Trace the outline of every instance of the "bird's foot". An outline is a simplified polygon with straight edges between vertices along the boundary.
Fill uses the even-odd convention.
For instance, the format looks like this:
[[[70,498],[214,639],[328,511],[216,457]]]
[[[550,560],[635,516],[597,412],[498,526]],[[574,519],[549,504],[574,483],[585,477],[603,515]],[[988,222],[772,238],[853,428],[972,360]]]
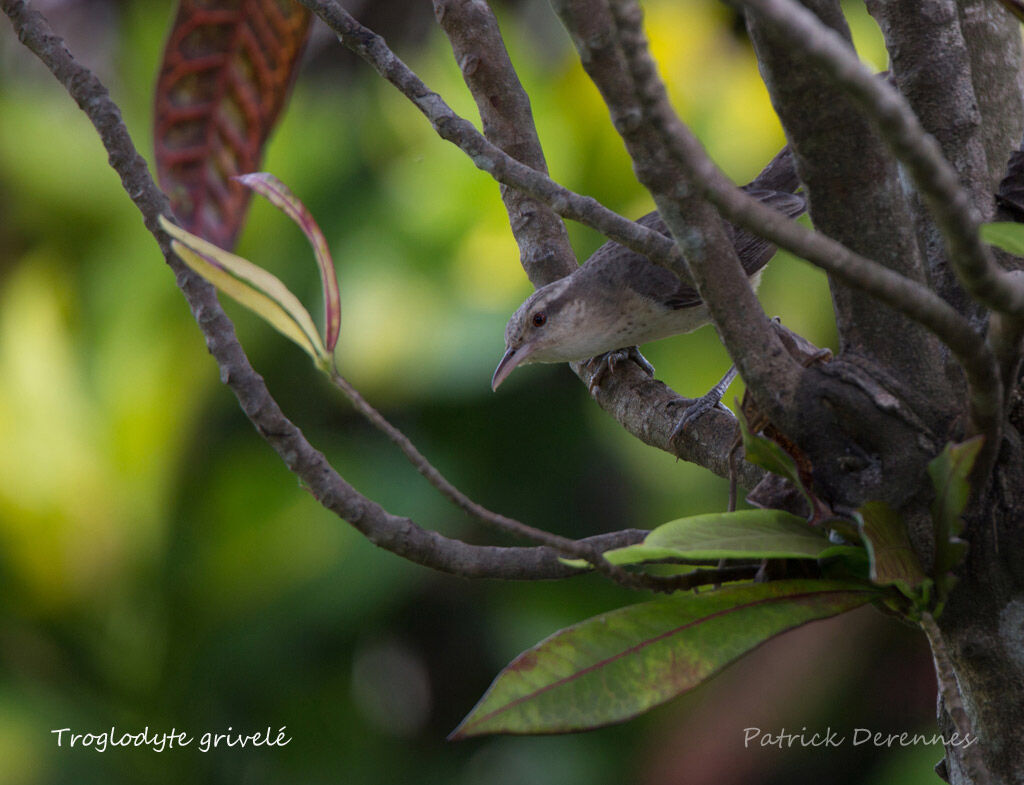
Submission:
[[[615,350],[592,358],[587,362],[587,367],[596,369],[591,378],[588,388],[591,395],[599,388],[608,375],[614,372],[619,364],[631,359],[650,376],[654,376],[655,369],[643,356],[636,345]]]
[[[675,441],[690,425],[709,411],[716,408],[730,412],[721,402],[727,389],[737,374],[737,369],[733,365],[716,385],[709,390],[706,394],[696,400],[685,410],[670,436],[670,442]]]

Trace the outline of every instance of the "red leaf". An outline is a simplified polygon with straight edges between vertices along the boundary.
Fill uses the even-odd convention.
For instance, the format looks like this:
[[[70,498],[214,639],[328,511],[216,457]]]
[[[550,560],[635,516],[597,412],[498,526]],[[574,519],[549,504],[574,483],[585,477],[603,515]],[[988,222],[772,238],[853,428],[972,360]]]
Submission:
[[[310,23],[310,12],[291,0],[181,0],[165,50],[156,91],[154,140],[158,178],[184,228],[230,250],[238,236],[251,193],[229,178],[258,169],[264,145],[278,117],[293,82]]]

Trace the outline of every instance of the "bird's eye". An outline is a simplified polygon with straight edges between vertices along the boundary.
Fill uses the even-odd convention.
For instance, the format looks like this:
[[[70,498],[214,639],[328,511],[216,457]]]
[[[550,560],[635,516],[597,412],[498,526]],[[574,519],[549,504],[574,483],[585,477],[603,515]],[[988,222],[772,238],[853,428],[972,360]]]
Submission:
[[[546,323],[547,317],[543,310],[535,313],[532,317],[532,324],[536,327],[542,327]]]

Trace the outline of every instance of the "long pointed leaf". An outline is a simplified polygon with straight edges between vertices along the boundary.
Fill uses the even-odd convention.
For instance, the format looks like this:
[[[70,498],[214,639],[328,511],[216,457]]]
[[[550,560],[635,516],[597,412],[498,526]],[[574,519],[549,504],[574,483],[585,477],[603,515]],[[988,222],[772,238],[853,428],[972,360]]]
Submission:
[[[738,657],[776,635],[810,621],[842,613],[879,597],[879,592],[862,584],[833,581],[795,580],[739,586],[698,594],[681,594],[619,609],[564,629],[518,657],[500,673],[483,698],[452,734],[452,739],[491,733],[554,733],[576,731],[624,721],[705,681]]]
[[[780,510],[758,509],[694,516],[670,522],[656,528],[639,544],[609,551],[603,555],[614,564],[625,564],[664,558],[709,559],[748,558],[820,558],[823,553],[835,547],[822,532],[813,528],[802,518]]]
[[[965,556],[967,545],[958,536],[963,530],[962,514],[970,497],[968,478],[982,444],[983,437],[979,436],[960,444],[947,444],[943,451],[929,463],[928,471],[936,491],[936,497],[931,507],[935,536],[936,553],[932,575],[939,586],[940,594],[944,596],[952,588],[953,577],[947,574],[956,567]]]

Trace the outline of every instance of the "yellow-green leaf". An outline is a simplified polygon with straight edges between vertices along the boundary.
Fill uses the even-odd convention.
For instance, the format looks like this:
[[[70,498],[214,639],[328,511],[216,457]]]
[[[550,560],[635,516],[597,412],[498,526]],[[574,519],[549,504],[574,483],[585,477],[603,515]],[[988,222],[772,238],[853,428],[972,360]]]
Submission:
[[[994,222],[984,224],[979,228],[980,236],[984,241],[1016,256],[1024,256],[1024,224],[1016,222]]]
[[[835,547],[821,531],[813,528],[802,518],[780,510],[756,509],[700,515],[672,521],[656,528],[641,543],[605,552],[605,558],[615,564],[627,564],[666,558],[681,558],[694,560],[742,558],[751,559],[774,558],[821,558],[822,554]]]
[[[301,347],[321,366],[331,360],[310,315],[295,295],[275,276],[241,257],[226,251],[190,233],[161,217],[160,226],[173,237],[172,248],[185,264],[226,294],[261,317],[277,330]]]

